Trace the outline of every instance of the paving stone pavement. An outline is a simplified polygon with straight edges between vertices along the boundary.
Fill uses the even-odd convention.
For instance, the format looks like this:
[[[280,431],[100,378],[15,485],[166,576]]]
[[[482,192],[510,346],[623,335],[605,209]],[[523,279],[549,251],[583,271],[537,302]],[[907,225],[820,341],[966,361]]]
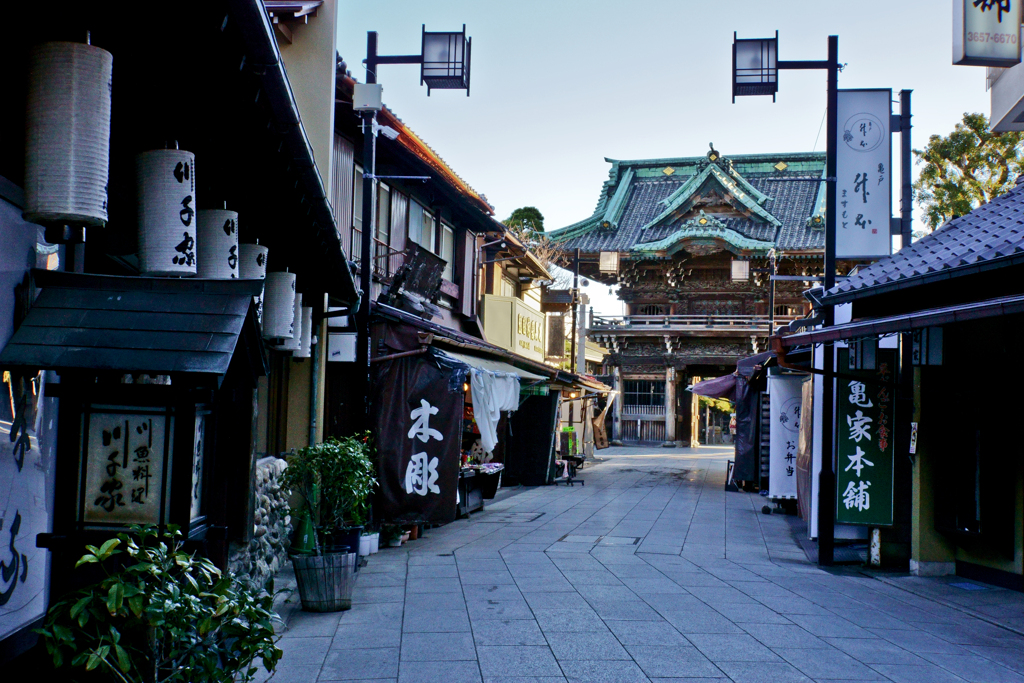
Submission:
[[[998,589],[964,590],[957,579],[873,578],[853,569],[821,570],[807,561],[784,516],[760,514],[764,499],[756,495],[723,491],[730,448],[705,447],[698,449],[608,449],[581,473],[587,485],[529,488],[398,549],[381,549],[358,574],[352,610],[338,614],[295,613],[279,641],[285,655],[271,681],[282,683],[353,680],[398,683],[599,683],[734,681],[738,683],[854,681],[1024,683],[1024,637],[996,624],[1024,625],[1024,595]]]

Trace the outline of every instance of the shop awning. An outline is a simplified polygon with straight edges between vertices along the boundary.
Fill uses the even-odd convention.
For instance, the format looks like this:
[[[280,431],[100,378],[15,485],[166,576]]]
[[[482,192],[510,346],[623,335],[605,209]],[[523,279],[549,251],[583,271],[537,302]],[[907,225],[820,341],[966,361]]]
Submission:
[[[509,364],[500,361],[478,357],[446,350],[436,350],[438,354],[448,357],[458,362],[480,370],[484,370],[495,373],[519,376],[520,380],[530,382],[547,380],[548,378],[528,371],[517,368]]]
[[[1007,315],[1024,313],[1024,295],[1015,295],[978,302],[923,310],[895,316],[851,322],[840,325],[787,335],[772,337],[772,342],[784,348],[900,333],[929,327]]]
[[[208,280],[109,276],[36,270],[32,274],[41,291],[22,323],[0,354],[0,366],[54,369],[85,369],[157,374],[192,373],[224,376],[247,323],[251,328],[253,342],[246,347],[256,373],[266,375],[266,361],[251,307],[253,295],[259,293],[262,282],[255,280]]]
[[[712,398],[723,398],[731,401],[735,401],[736,386],[737,374],[731,374],[699,382],[687,387],[687,390],[694,394]]]

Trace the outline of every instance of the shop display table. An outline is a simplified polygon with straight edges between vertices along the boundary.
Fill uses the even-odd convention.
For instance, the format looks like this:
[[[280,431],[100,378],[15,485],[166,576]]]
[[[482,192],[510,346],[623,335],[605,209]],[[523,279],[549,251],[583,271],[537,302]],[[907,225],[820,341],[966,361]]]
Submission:
[[[461,468],[459,476],[459,489],[458,515],[463,516],[484,508],[484,500],[493,498],[497,489],[501,471],[505,468],[499,464],[486,464],[482,465],[471,465]]]

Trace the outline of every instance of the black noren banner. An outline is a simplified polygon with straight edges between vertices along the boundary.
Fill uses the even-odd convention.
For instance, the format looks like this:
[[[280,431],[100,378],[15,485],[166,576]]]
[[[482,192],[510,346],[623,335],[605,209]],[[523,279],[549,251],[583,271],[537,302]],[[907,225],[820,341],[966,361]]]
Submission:
[[[386,361],[375,377],[373,395],[376,421],[378,479],[380,484],[381,518],[386,521],[405,523],[448,523],[456,519],[456,501],[460,462],[464,399],[461,383],[450,368],[438,366],[431,354]]]

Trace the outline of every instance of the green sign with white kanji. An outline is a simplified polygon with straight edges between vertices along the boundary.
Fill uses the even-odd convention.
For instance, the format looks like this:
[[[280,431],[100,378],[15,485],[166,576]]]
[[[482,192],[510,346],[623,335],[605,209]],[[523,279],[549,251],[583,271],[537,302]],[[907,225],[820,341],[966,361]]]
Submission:
[[[836,522],[862,525],[885,526],[893,524],[894,446],[894,390],[895,354],[894,350],[878,349],[875,370],[849,370],[849,349],[837,349],[838,372],[845,376],[836,380],[836,461],[837,501]]]

